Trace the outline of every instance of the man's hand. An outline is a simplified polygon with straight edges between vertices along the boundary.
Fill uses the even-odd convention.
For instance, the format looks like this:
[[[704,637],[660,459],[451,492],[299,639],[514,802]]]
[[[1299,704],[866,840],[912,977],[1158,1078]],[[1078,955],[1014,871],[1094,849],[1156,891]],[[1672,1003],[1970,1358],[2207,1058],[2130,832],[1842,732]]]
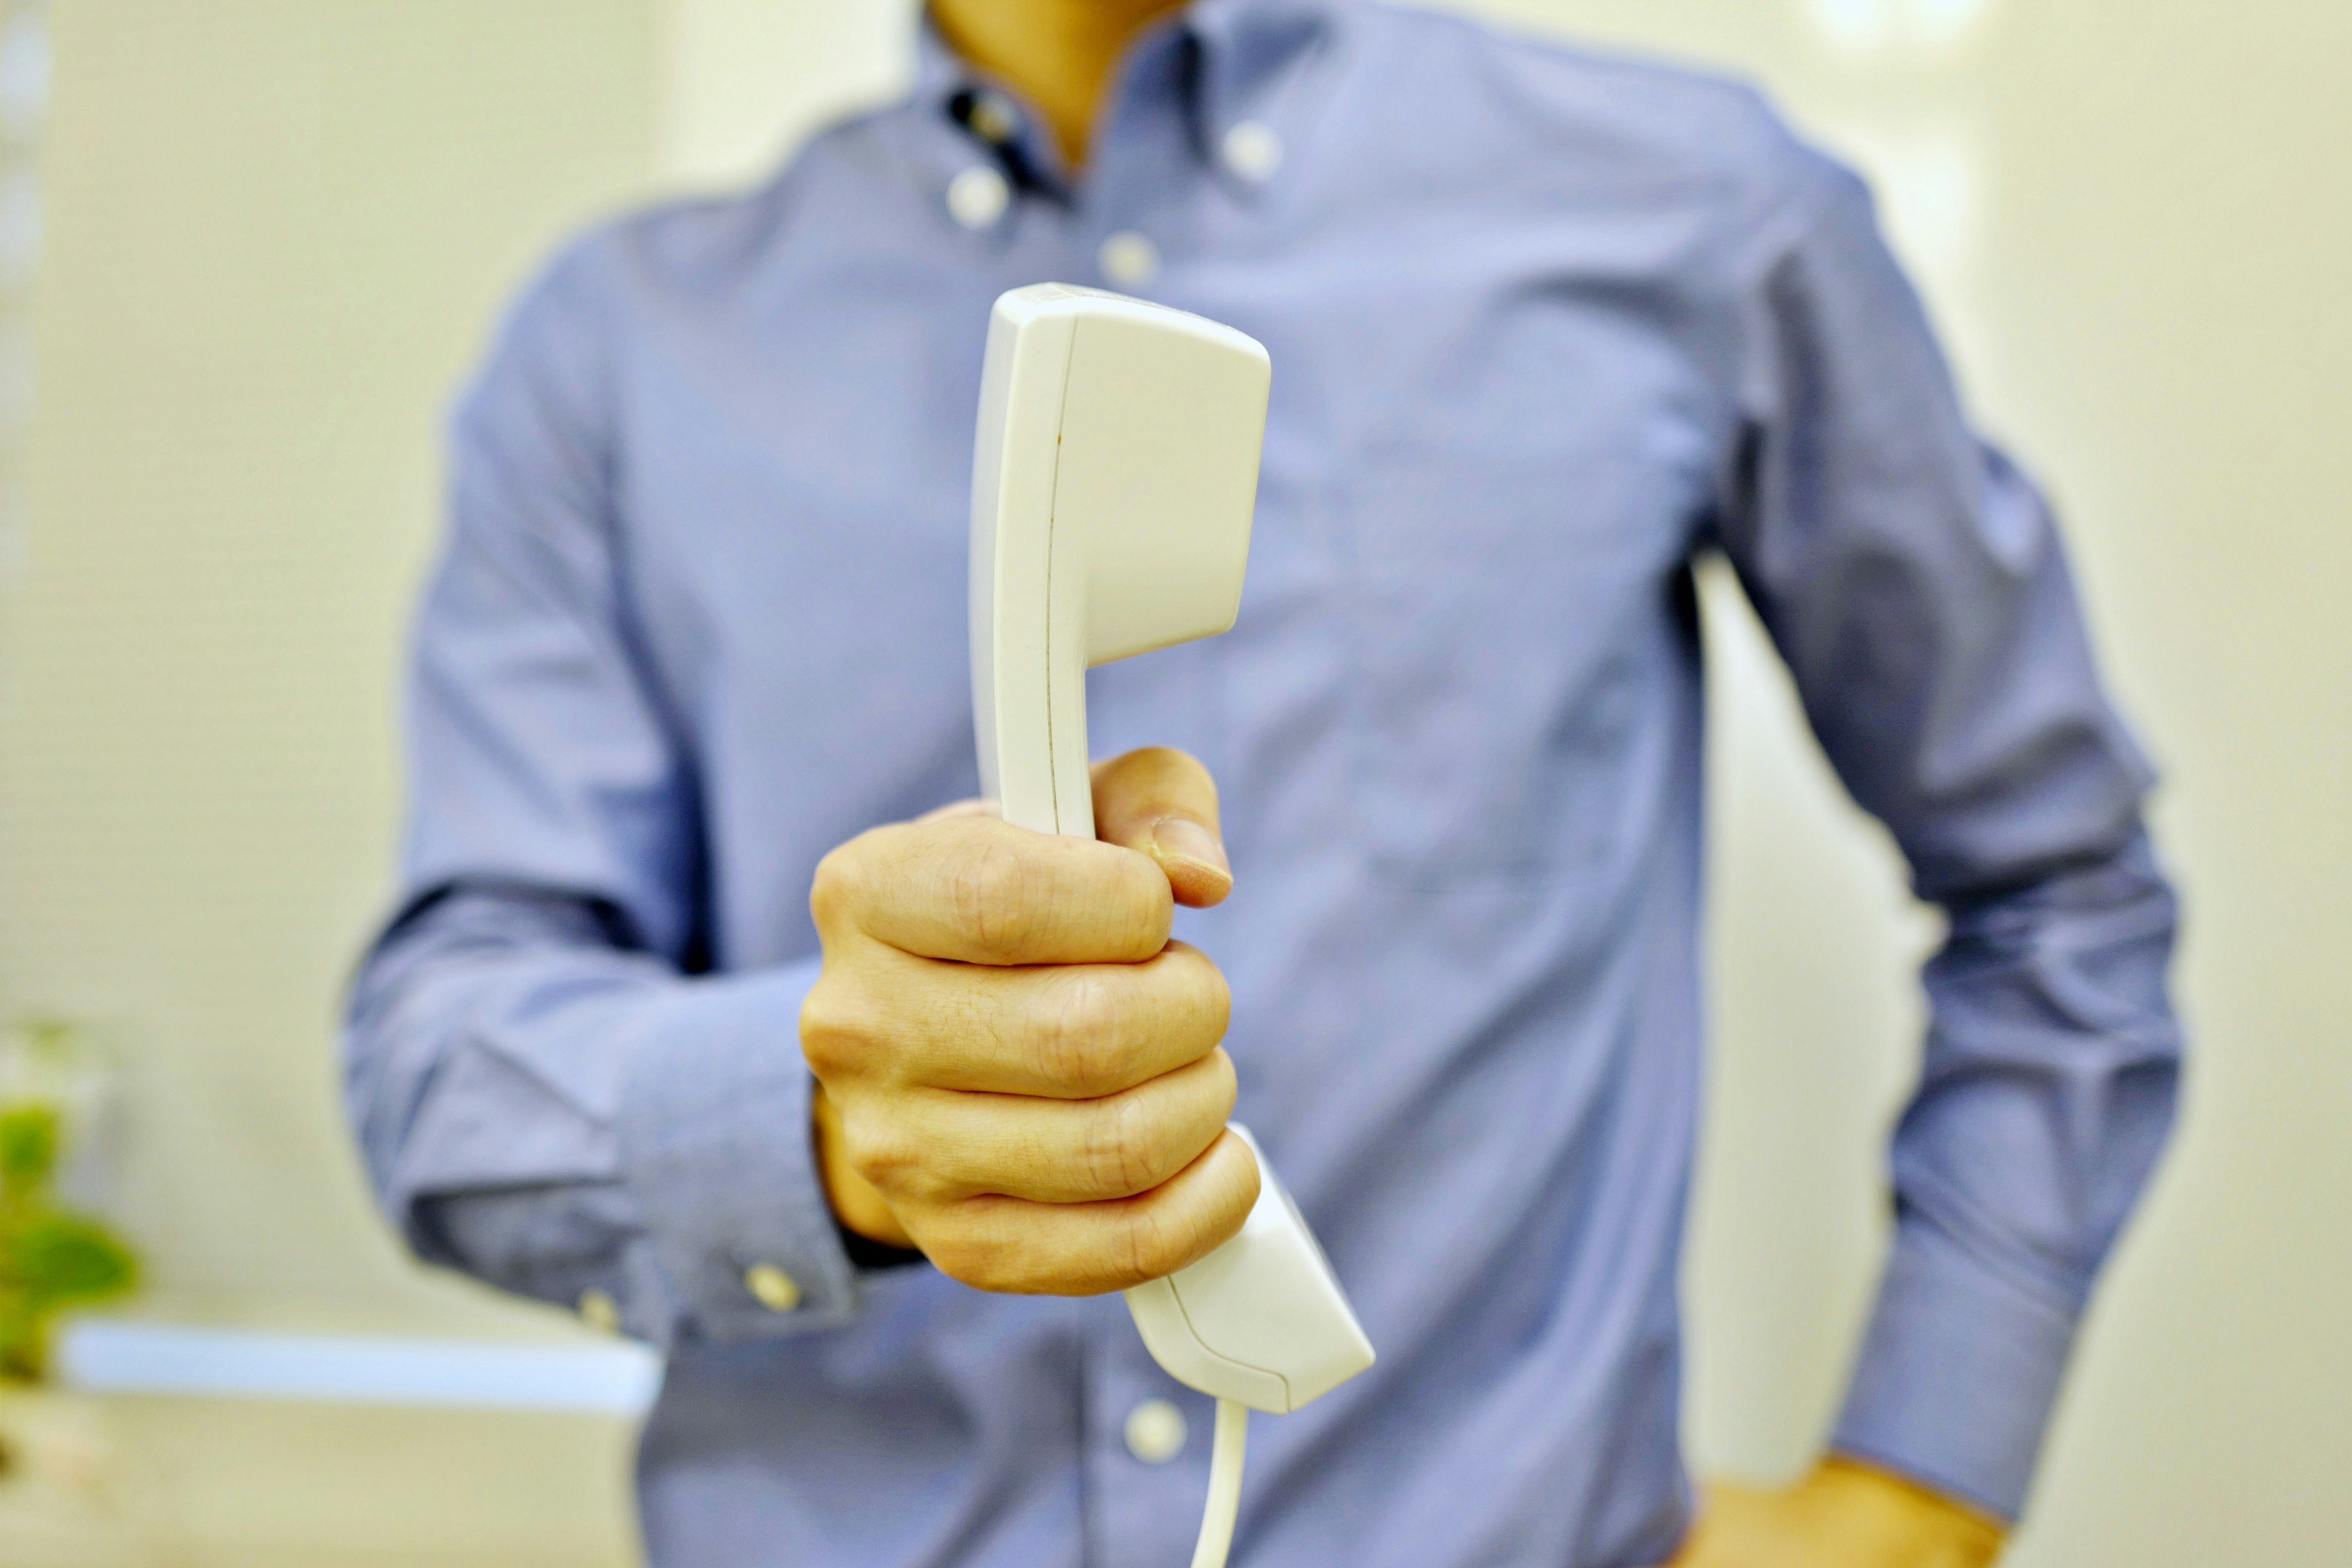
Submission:
[[[1230,890],[1213,782],[1195,761],[1177,752],[1147,749],[1097,766],[1093,784],[1099,842],[1029,832],[968,809],[874,830],[834,850],[818,868],[811,898],[824,959],[800,1020],[803,1050],[817,1079],[814,1139],[830,1200],[844,1226],[877,1240],[919,1247],[947,1274],[985,1290],[1096,1295],[1169,1274],[1207,1253],[1239,1229],[1258,1193],[1257,1169],[1244,1144],[1223,1130],[1236,1093],[1233,1066],[1221,1048],[1230,1002],[1223,977],[1197,949],[1168,940],[1173,904],[1213,905]]]
[[[1993,1521],[1919,1486],[1871,1466],[1833,1455],[1792,1489],[1770,1491],[1721,1484],[1708,1486],[1698,1524],[1670,1568],[1986,1568],[2000,1555],[2005,1533]]]

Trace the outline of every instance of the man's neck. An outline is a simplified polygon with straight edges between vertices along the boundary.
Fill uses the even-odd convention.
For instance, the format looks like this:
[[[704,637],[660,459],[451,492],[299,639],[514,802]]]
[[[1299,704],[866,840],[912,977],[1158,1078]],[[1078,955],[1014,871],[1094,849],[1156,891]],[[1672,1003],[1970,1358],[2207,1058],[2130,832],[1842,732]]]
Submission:
[[[1135,35],[1155,19],[1182,6],[1186,0],[929,0],[931,16],[946,42],[971,65],[999,79],[1027,100],[1045,119],[1071,168],[1083,165],[1095,121],[1118,63]]]

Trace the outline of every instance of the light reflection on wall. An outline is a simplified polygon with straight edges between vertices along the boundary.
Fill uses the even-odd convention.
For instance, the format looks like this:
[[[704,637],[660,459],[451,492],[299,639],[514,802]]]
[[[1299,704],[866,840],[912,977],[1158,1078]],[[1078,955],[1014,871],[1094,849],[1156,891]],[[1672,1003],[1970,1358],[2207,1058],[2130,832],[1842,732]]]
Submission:
[[[1872,55],[1896,48],[1938,48],[1950,47],[1966,37],[1992,8],[1993,0],[1808,0],[1812,20],[1824,37],[1845,52]]]
[[[0,0],[0,582],[14,574],[26,528],[25,460],[35,388],[30,301],[42,250],[44,224],[37,158],[50,96],[50,46],[46,5],[38,0]]]

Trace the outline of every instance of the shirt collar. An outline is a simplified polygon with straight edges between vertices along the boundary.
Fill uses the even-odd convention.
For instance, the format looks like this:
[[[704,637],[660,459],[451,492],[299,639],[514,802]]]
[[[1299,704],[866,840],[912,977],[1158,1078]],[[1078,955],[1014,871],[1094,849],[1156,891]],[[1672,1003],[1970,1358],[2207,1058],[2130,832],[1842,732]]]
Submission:
[[[1324,38],[1349,0],[1194,0],[1177,21],[1197,39],[1202,53],[1198,114],[1212,134],[1240,117],[1267,86]],[[946,116],[979,139],[993,142],[971,114],[975,101],[992,93],[1007,104],[1011,97],[957,56],[940,37],[925,8],[919,25],[914,101],[923,111]],[[999,152],[1017,169],[1048,184],[1059,184],[1058,159],[1042,129],[1024,112],[1014,133],[999,143]]]
[[[1335,24],[1346,0],[1196,0],[1184,19],[1202,45],[1205,58],[1203,110],[1210,123],[1219,125],[1241,115],[1270,82],[1321,42]]]

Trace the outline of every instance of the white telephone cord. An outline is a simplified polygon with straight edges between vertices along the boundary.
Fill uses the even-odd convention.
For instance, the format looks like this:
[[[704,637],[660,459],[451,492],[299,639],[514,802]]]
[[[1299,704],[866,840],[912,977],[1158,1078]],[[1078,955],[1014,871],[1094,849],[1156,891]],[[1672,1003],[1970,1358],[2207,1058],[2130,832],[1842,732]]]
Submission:
[[[1235,1526],[1244,1468],[1248,1407],[1234,1400],[1217,1400],[1209,1487],[1202,1526],[1191,1568],[1225,1568]]]

